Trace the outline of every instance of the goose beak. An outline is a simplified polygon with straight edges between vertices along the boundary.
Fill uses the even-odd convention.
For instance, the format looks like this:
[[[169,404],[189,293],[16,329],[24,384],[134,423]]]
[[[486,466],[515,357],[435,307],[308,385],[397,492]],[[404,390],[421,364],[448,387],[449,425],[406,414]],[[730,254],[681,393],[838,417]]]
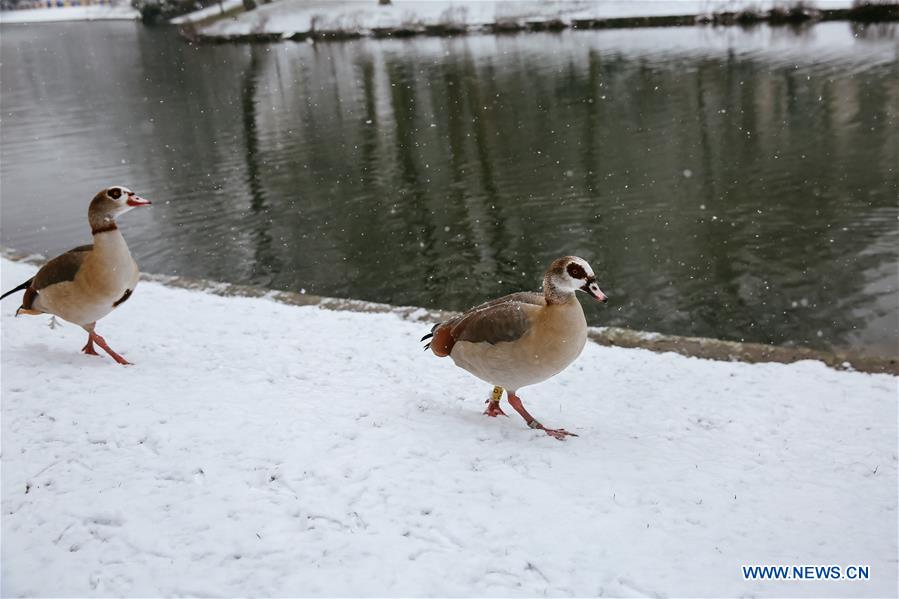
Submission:
[[[128,206],[136,207],[151,205],[150,201],[134,194],[128,196],[127,203]]]
[[[608,298],[600,289],[597,284],[594,279],[594,281],[588,281],[581,289],[596,300],[604,304],[608,302]]]

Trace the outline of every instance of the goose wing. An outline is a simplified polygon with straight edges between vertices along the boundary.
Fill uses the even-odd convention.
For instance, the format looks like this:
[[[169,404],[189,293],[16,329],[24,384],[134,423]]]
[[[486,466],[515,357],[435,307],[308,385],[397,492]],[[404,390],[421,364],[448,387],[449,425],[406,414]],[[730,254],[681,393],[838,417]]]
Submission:
[[[477,343],[484,342],[492,344],[516,340],[525,334],[531,325],[530,317],[537,308],[546,304],[542,294],[524,292],[507,295],[475,307],[446,323],[454,340]]]
[[[448,355],[457,341],[465,341],[475,343],[485,342],[491,344],[516,340],[525,334],[531,326],[531,317],[536,310],[545,305],[543,294],[528,292],[519,292],[496,299],[477,306],[450,320],[436,325],[432,328],[432,332],[425,336],[421,341],[433,337],[432,341],[426,346],[439,356]]]
[[[74,280],[85,259],[93,248],[93,245],[84,245],[75,248],[50,260],[40,269],[33,279],[31,287],[37,291],[58,283]]]

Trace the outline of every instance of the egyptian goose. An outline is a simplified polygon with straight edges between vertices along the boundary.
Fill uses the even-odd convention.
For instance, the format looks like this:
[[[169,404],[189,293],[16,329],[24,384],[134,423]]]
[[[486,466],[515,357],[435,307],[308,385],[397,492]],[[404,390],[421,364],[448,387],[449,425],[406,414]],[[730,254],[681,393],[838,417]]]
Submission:
[[[604,304],[609,300],[598,287],[594,273],[586,261],[573,255],[556,259],[544,274],[543,293],[523,292],[511,294],[480,305],[446,322],[435,325],[422,341],[432,338],[426,347],[439,357],[450,356],[455,364],[494,386],[485,414],[489,416],[505,415],[499,404],[504,388],[512,406],[525,420],[529,427],[545,431],[548,435],[561,440],[569,435],[578,436],[563,429],[551,429],[544,426],[528,413],[517,394],[520,388],[541,382],[561,372],[578,357],[586,343],[587,325],[583,310],[575,295],[576,290],[582,291]]]
[[[95,323],[130,298],[139,280],[139,270],[115,221],[117,217],[134,208],[152,204],[125,187],[113,186],[99,192],[92,200],[88,212],[88,220],[92,230],[94,244],[77,247],[47,262],[34,277],[2,295],[0,299],[20,290],[25,291],[21,307],[16,312],[16,317],[20,314],[35,315],[49,313],[80,326],[88,332],[88,340],[82,351],[87,354],[98,355],[92,344],[96,343],[119,364],[130,364],[123,357],[112,350],[103,338],[95,332]]]

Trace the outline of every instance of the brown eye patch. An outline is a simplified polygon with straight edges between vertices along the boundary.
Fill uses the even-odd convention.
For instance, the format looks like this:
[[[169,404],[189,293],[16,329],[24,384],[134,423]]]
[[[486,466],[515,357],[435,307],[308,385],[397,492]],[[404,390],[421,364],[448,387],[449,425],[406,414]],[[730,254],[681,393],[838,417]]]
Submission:
[[[121,189],[117,188],[113,188],[108,191],[108,196],[113,199],[118,199],[121,197],[122,193]]]
[[[575,263],[570,263],[567,267],[567,271],[570,276],[575,279],[582,279],[586,278],[586,273],[584,269],[579,265]]]

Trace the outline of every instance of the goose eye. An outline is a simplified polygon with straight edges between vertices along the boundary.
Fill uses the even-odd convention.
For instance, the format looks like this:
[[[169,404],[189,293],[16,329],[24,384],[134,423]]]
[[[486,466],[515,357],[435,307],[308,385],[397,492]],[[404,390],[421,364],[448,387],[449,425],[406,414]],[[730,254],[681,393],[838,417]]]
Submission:
[[[122,191],[118,188],[113,188],[108,191],[108,196],[111,198],[116,200],[120,198],[122,194]]]
[[[575,279],[581,279],[586,278],[586,274],[584,270],[580,265],[572,263],[568,265],[567,270],[568,274]]]

